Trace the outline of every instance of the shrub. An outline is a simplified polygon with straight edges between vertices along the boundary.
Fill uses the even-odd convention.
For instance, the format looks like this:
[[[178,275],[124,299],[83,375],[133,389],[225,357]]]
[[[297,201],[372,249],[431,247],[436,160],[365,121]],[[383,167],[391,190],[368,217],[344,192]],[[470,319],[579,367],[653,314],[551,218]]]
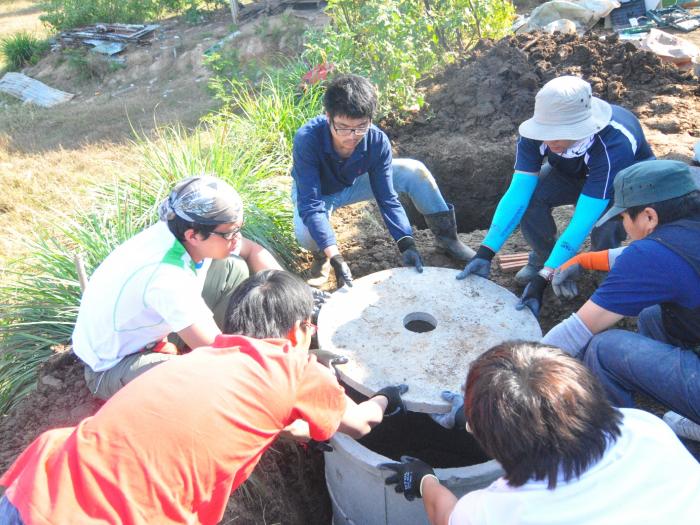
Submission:
[[[220,7],[228,4],[227,0],[71,0],[45,0],[41,5],[45,13],[39,18],[44,22],[57,29],[67,29],[95,23],[143,23],[157,18],[166,13],[178,14],[184,12],[197,13],[204,8]]]
[[[19,70],[26,66],[36,64],[41,57],[49,50],[49,45],[47,41],[36,37],[29,32],[23,31],[1,39],[0,40],[0,52],[10,70]]]
[[[373,80],[378,86],[381,96],[380,113],[391,109],[405,110],[424,102],[416,87],[418,80],[437,66],[453,61],[460,54],[467,50],[480,38],[500,38],[509,30],[515,10],[508,0],[396,0],[329,0],[326,11],[332,22],[322,30],[311,34],[304,57],[310,64],[333,63],[339,72],[363,74]]]

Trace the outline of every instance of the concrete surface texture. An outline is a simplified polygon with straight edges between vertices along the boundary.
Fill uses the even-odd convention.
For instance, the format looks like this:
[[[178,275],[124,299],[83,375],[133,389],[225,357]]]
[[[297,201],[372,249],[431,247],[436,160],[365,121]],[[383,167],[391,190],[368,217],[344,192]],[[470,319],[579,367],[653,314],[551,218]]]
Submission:
[[[488,348],[508,339],[540,340],[542,333],[538,323],[529,310],[517,311],[514,307],[518,300],[512,293],[489,280],[473,275],[461,281],[455,279],[457,272],[448,268],[426,267],[421,275],[411,268],[395,268],[375,273],[356,280],[352,288],[345,287],[335,292],[322,309],[318,319],[320,348],[348,356],[349,363],[338,367],[342,380],[360,392],[369,396],[386,385],[402,383],[409,385],[409,391],[403,396],[408,410],[429,413],[447,412],[450,407],[440,396],[442,390],[459,391],[463,385],[469,364]]]

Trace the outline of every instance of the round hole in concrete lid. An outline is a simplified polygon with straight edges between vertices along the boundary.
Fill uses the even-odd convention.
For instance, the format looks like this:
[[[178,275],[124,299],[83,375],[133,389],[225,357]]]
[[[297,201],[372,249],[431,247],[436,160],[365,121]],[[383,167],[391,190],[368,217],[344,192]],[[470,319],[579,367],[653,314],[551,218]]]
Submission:
[[[411,332],[419,333],[423,333],[431,331],[437,327],[438,323],[437,319],[429,313],[423,312],[412,312],[405,316],[403,320],[404,327]]]
[[[410,387],[404,397],[408,411],[432,413],[448,412],[452,406],[439,396],[443,390],[460,391],[470,363],[492,346],[511,339],[538,340],[543,336],[538,322],[528,309],[516,311],[517,297],[492,281],[476,276],[456,281],[456,269],[425,267],[421,274],[410,268],[393,268],[355,279],[352,288],[344,287],[334,293],[321,310],[318,321],[319,348],[346,356],[350,362],[337,368],[342,380],[363,395],[370,396],[387,385],[405,383]],[[425,332],[409,331],[404,324],[406,317],[417,312],[428,313],[436,320],[437,329]]]

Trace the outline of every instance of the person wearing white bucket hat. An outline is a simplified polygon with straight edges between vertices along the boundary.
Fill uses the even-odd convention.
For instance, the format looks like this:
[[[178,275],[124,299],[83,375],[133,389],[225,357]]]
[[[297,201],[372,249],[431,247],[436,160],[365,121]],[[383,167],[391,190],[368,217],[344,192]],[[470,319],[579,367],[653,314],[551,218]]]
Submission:
[[[589,82],[574,76],[561,76],[550,81],[536,94],[534,116],[520,125],[513,179],[497,208],[487,235],[474,258],[456,278],[461,279],[472,273],[488,277],[492,259],[518,224],[532,250],[527,264],[515,277],[519,283],[528,285],[517,307],[528,307],[538,316],[543,293],[555,269],[576,254],[589,232],[593,249],[599,250],[617,247],[626,236],[622,226],[617,223],[594,227],[597,220],[607,208],[613,193],[613,181],[619,171],[637,162],[655,158],[637,118],[627,110],[594,97]],[[557,228],[552,215],[552,208],[567,204],[576,204],[575,212],[569,224],[557,240]]]
[[[177,347],[166,338],[172,333],[177,334],[184,345],[194,348],[211,344],[221,331],[228,300],[235,289],[252,272],[268,269],[281,269],[270,252],[242,235],[244,213],[242,200],[236,191],[223,180],[212,176],[202,175],[179,181],[159,207],[159,221],[117,247],[94,271],[83,294],[72,339],[74,352],[85,364],[85,377],[88,387],[98,398],[107,399],[127,383],[151,368],[177,355]]]

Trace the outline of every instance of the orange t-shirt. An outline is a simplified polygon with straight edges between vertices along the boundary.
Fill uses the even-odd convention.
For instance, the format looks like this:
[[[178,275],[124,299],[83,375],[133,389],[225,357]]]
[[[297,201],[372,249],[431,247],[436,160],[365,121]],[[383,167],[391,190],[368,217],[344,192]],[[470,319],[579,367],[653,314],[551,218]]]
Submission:
[[[309,422],[312,439],[327,440],[338,428],[345,406],[344,392],[331,373],[305,352],[293,349],[285,340],[258,340],[237,336],[219,336],[212,347],[202,348],[161,364],[134,380],[117,393],[93,416],[87,418],[76,427],[51,430],[42,434],[24,451],[0,480],[0,485],[8,486],[6,494],[27,524],[192,524],[213,524],[220,521],[231,493],[248,477],[264,452],[284,427],[299,418]]]

